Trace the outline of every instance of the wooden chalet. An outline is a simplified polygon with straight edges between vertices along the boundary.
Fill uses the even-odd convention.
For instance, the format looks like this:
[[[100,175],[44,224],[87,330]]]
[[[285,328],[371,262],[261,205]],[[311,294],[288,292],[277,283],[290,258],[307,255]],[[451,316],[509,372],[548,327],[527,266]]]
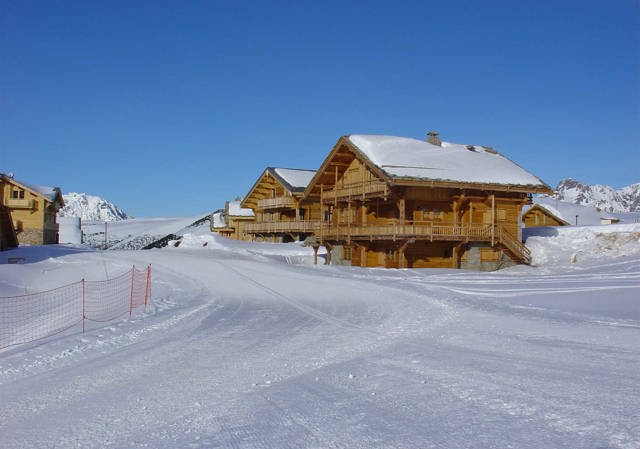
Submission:
[[[515,263],[530,263],[530,252],[521,242],[519,217],[523,206],[531,203],[531,193],[553,193],[545,183],[490,147],[453,144],[440,141],[437,132],[430,132],[427,141],[391,136],[361,135],[344,136],[339,139],[305,190],[301,205],[319,204],[321,220],[315,231],[316,245],[327,246],[328,258],[331,263],[367,267],[393,267],[397,268],[446,267],[491,270]]]
[[[524,210],[522,216],[522,222],[524,227],[553,226],[568,226],[571,224],[562,218],[555,211],[555,213],[543,205],[539,204],[535,204],[526,210]]]
[[[241,207],[253,210],[255,217],[254,223],[248,223],[245,227],[245,232],[251,236],[252,240],[278,242],[302,241],[313,234],[320,224],[320,202],[308,202],[304,207],[300,203],[306,188],[316,172],[312,170],[267,167],[252,187],[242,202]]]
[[[3,234],[10,235],[11,231],[4,230],[12,225],[18,243],[35,245],[52,244],[59,243],[59,226],[56,220],[56,215],[59,209],[65,205],[60,189],[56,187],[31,186],[17,181],[10,175],[0,174],[0,191],[1,200],[0,217]],[[10,217],[10,225],[7,221],[7,213]],[[8,247],[12,244],[12,240],[8,240]]]
[[[254,212],[250,209],[241,207],[241,200],[237,200],[225,202],[225,210],[212,214],[211,219],[211,231],[216,232],[220,235],[238,240],[250,240],[250,235],[246,233],[245,228],[247,224],[253,222],[254,218]]]

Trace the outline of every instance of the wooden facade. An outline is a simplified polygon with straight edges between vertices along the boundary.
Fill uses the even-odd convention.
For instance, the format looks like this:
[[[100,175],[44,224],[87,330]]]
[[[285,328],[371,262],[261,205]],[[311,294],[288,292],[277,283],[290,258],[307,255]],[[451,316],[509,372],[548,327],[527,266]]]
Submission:
[[[320,222],[320,205],[316,202],[308,202],[303,206],[300,202],[309,181],[316,172],[312,170],[290,169],[267,167],[254,184],[242,202],[241,207],[253,209],[256,218],[244,228],[246,233],[251,236],[251,240],[279,242],[302,241],[314,234]]]
[[[520,213],[523,206],[531,203],[531,193],[548,193],[552,190],[540,181],[538,185],[519,185],[495,183],[483,183],[393,176],[372,161],[350,140],[349,136],[341,137],[306,189],[302,204],[320,204],[321,221],[315,232],[317,244],[327,246],[330,262],[366,267],[410,268],[433,267],[495,269],[510,263],[530,263],[530,256],[520,237]],[[487,149],[487,153],[497,154],[493,149]]]
[[[19,244],[26,244],[37,245],[58,243],[59,235],[59,226],[56,220],[56,215],[59,209],[65,205],[59,188],[33,187],[17,181],[11,176],[5,175],[0,175],[1,187],[2,205],[5,209],[3,213],[9,211],[12,225]]]
[[[525,212],[522,215],[522,222],[525,227],[550,226],[567,226],[571,224],[555,214],[540,204],[535,204]]]

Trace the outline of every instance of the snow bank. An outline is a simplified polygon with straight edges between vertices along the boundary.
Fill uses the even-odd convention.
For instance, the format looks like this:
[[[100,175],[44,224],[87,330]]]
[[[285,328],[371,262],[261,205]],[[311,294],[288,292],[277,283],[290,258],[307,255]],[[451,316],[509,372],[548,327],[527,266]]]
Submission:
[[[565,266],[575,264],[591,263],[605,259],[636,255],[640,254],[640,224],[626,224],[622,225],[613,225],[574,227],[536,227],[524,229],[526,245],[531,251],[533,265],[542,266]]]
[[[243,256],[252,256],[257,259],[263,260],[267,259],[275,259],[290,264],[308,264],[313,263],[313,249],[296,242],[286,243],[246,242],[232,239],[209,233],[201,232],[199,233],[185,233],[180,240],[172,241],[167,245],[167,249],[174,250],[194,250],[221,251],[230,255]],[[325,254],[325,252],[321,249],[318,254]]]

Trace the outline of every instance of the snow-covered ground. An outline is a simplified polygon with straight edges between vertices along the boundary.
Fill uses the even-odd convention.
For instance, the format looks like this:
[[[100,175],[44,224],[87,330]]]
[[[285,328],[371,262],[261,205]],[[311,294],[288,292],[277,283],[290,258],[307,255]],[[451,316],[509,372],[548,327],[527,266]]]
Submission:
[[[25,264],[0,266],[0,296],[43,290],[83,278],[100,280],[123,272],[132,265],[153,265],[153,303],[144,313],[91,328],[85,335],[77,328],[57,337],[0,351],[0,447],[7,448],[461,448],[640,448],[640,225],[538,230],[528,238],[536,267],[519,266],[491,274],[454,270],[383,270],[311,265],[312,250],[295,244],[251,244],[226,240],[201,231],[185,235],[179,246],[145,251],[95,251],[74,247],[25,247],[0,256],[25,258]]]

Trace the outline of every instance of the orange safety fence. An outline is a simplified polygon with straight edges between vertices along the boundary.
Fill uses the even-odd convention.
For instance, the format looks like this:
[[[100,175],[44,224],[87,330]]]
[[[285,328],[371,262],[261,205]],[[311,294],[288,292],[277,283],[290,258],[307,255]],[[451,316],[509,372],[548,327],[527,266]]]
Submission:
[[[148,304],[151,296],[151,264],[146,269],[140,270],[133,266],[131,270],[115,278],[99,281],[80,281],[48,291],[17,296],[0,297],[0,348],[31,342],[60,333],[82,322],[83,333],[86,321],[99,322],[106,322],[127,314],[131,317],[134,309]]]

